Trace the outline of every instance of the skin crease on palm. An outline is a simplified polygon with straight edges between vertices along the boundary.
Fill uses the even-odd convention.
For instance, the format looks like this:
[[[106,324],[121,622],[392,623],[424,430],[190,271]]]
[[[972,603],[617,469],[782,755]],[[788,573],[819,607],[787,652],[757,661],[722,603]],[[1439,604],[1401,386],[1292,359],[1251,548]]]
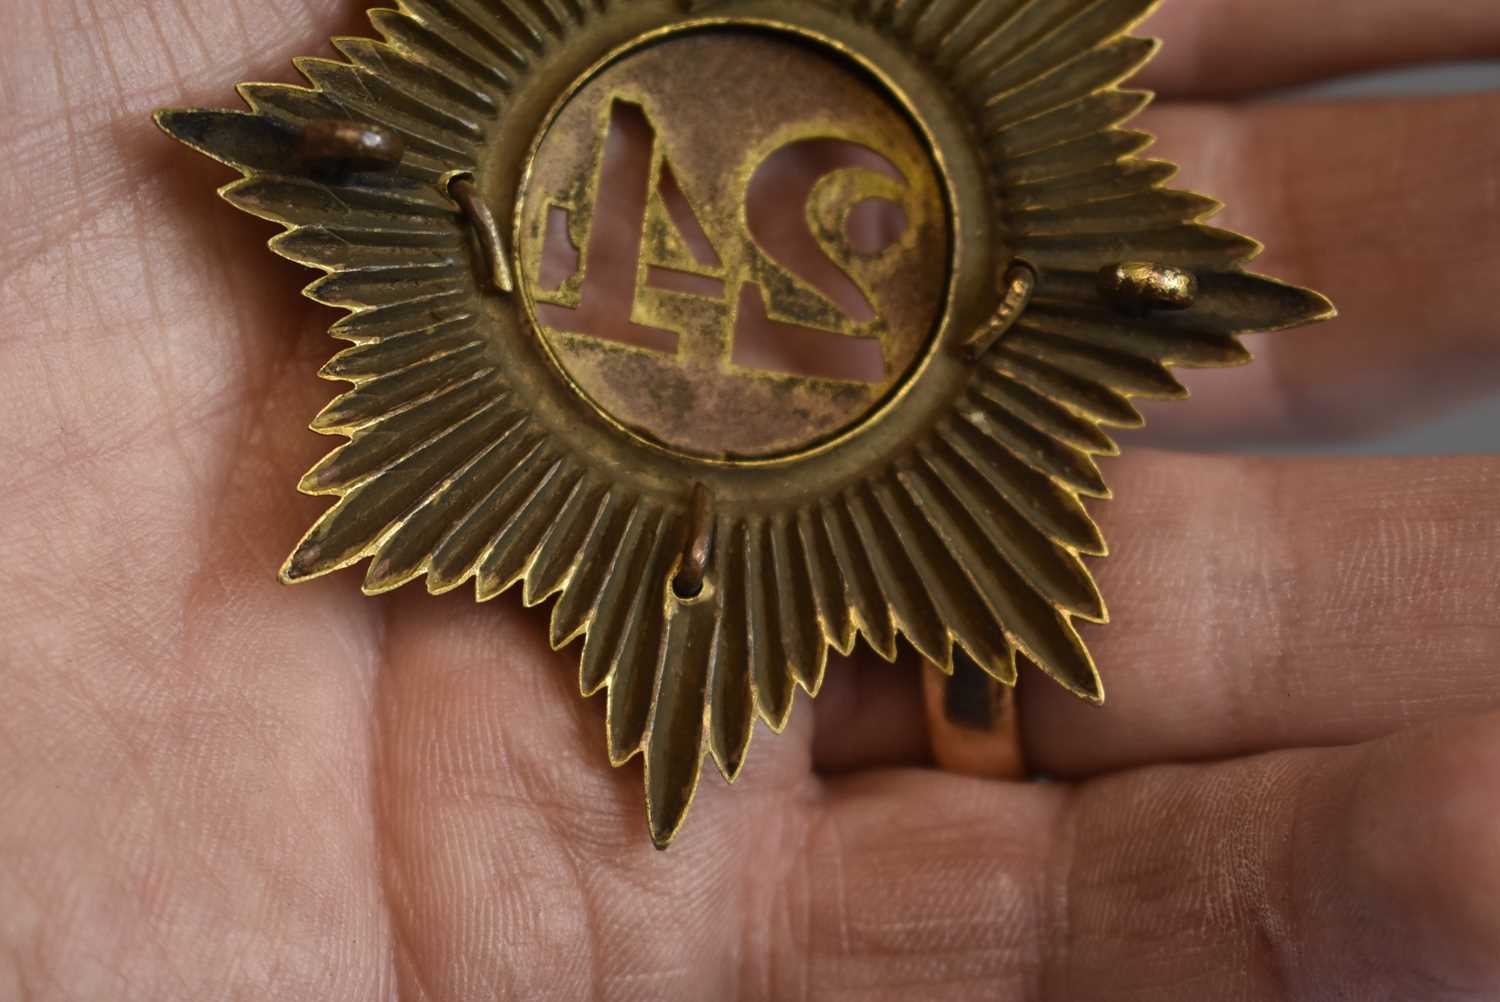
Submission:
[[[3,0],[0,87],[3,201],[0,492],[0,1000],[779,1000],[994,999],[1019,1002],[1500,999],[1500,459],[1333,460],[1219,458],[1151,448],[1376,432],[1500,387],[1493,295],[1500,254],[1500,94],[1297,106],[1243,100],[1269,87],[1418,60],[1500,57],[1500,8],[1490,0],[1172,0],[1145,28],[1168,44],[1143,81],[1163,94],[1145,120],[1189,186],[1226,199],[1224,222],[1268,243],[1261,270],[1330,293],[1344,315],[1323,326],[1256,340],[1257,366],[1195,380],[1196,400],[1153,412],[1154,432],[1107,466],[1118,500],[1095,508],[1115,551],[1096,565],[1115,622],[1089,631],[1111,698],[1103,711],[1076,704],[1039,676],[1022,678],[1030,761],[1058,782],[1000,785],[929,770],[915,664],[837,663],[818,703],[801,702],[784,737],[759,736],[737,789],[707,777],[686,831],[668,854],[652,850],[643,822],[639,768],[607,769],[600,706],[576,696],[576,652],[548,652],[542,614],[407,591],[372,602],[345,576],[287,592],[274,570],[322,506],[292,488],[330,443],[303,430],[333,389],[314,374],[335,348],[324,332],[334,315],[296,297],[310,277],[259,248],[272,231],[212,197],[230,175],[164,140],[147,117],[159,105],[233,105],[236,80],[293,78],[288,59],[364,25],[347,0]]]

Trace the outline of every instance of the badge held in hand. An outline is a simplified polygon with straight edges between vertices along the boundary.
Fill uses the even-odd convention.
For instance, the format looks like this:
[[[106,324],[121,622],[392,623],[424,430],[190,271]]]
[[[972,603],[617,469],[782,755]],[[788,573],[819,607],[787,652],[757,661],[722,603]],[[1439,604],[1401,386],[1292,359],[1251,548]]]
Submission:
[[[300,489],[333,501],[281,570],[291,584],[368,562],[364,590],[374,596],[420,580],[435,594],[470,586],[483,602],[517,587],[528,606],[552,601],[552,645],[581,644],[581,692],[607,699],[609,757],[618,766],[643,753],[650,834],[664,848],[678,834],[709,756],[730,782],[741,772],[756,720],[784,729],[797,689],[817,695],[830,649],[848,653],[860,639],[892,659],[901,637],[953,680],[934,682],[934,726],[984,733],[1014,716],[995,712],[1027,664],[1088,701],[1103,702],[1101,678],[1074,624],[1108,619],[1085,560],[1107,550],[1082,500],[1110,496],[1095,459],[1118,452],[1107,429],[1143,424],[1132,398],[1185,398],[1171,366],[1235,366],[1250,360],[1236,336],[1330,317],[1325,298],[1245,271],[1259,245],[1205,224],[1219,203],[1165,186],[1175,168],[1140,156],[1150,137],[1122,126],[1150,97],[1119,85],[1152,56],[1154,43],[1128,35],[1154,0],[405,0],[370,16],[380,40],[337,38],[343,60],[298,60],[310,87],[243,84],[248,111],[169,110],[157,116],[167,133],[244,174],[221,192],[236,207],[286,226],[271,248],[325,274],[305,294],[349,313],[331,331],[348,344],[323,371],[348,387],[314,420],[314,431],[348,439],[304,477]]]

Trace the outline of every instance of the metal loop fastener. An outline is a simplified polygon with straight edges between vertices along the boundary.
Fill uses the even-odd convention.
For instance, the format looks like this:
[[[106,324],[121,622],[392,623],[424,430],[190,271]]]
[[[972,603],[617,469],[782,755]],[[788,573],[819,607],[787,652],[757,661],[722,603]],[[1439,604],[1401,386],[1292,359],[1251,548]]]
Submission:
[[[703,484],[698,482],[694,487],[688,524],[680,566],[673,583],[674,592],[681,599],[689,600],[701,595],[713,554],[714,533],[712,492]]]
[[[487,270],[495,287],[506,294],[512,294],[516,288],[508,262],[502,234],[493,214],[481,196],[471,175],[464,174],[453,177],[447,185],[448,194],[458,205],[471,226],[483,253]]]
[[[297,157],[305,165],[320,174],[389,173],[398,170],[405,156],[405,144],[398,134],[387,128],[350,120],[330,119],[310,122],[301,127],[297,143]]]
[[[1122,262],[1104,267],[1099,273],[1098,282],[1100,294],[1119,311],[1128,315],[1139,316],[1155,310],[1181,311],[1193,307],[1198,295],[1200,285],[1195,275],[1187,270],[1150,262]]]
[[[1000,283],[1001,303],[989,322],[963,343],[962,350],[972,362],[980,359],[1014,327],[1030,304],[1037,282],[1037,272],[1029,263],[1017,260],[1004,272]]]

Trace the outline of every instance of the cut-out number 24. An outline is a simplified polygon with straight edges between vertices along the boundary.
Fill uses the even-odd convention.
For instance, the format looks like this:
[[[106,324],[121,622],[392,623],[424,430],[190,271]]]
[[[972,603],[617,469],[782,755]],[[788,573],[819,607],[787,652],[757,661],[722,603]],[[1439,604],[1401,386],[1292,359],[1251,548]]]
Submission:
[[[577,307],[538,302],[539,320],[553,329],[675,355],[680,335],[632,321],[658,132],[640,104],[616,98],[601,143],[603,157],[585,260],[595,265],[584,269]],[[807,207],[818,182],[834,173],[853,168],[875,169],[903,183],[899,169],[868,147],[836,137],[798,140],[774,150],[755,167],[746,196],[747,238],[771,261],[825,296],[855,325],[876,320],[875,310],[854,280],[830,258],[807,224]],[[736,364],[750,369],[814,378],[873,383],[885,382],[885,361],[879,340],[772,320],[759,284],[748,280],[740,286],[732,352]],[[681,241],[703,269],[718,272],[723,263],[678,184],[668,156],[663,156],[657,179],[658,194]],[[648,287],[723,299],[729,298],[723,281],[667,268],[651,267],[645,272]],[[764,221],[789,204],[803,222],[800,226],[766,226]],[[775,343],[785,338],[796,339],[796,345]]]

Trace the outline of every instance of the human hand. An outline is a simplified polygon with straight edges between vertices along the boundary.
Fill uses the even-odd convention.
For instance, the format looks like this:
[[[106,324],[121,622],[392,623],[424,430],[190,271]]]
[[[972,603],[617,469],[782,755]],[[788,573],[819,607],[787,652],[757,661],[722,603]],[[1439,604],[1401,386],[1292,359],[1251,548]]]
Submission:
[[[333,0],[270,7],[229,0],[64,5],[13,0],[9,54],[0,64],[7,220],[0,367],[5,415],[0,666],[0,997],[24,999],[579,999],[989,998],[1031,1000],[1487,999],[1500,995],[1500,602],[1500,463],[1493,459],[1305,461],[1202,457],[1134,449],[1108,469],[1120,500],[1096,509],[1116,552],[1096,566],[1115,624],[1089,632],[1111,699],[1098,711],[1028,677],[1021,710],[1031,764],[1060,778],[1045,786],[981,782],[929,771],[916,664],[836,664],[818,704],[799,706],[786,736],[760,740],[737,789],[706,779],[689,828],[670,853],[656,854],[643,832],[638,775],[604,769],[599,706],[577,700],[573,656],[550,653],[538,614],[407,593],[371,602],[341,579],[284,591],[273,571],[322,506],[289,489],[328,444],[301,430],[329,393],[313,374],[331,352],[328,311],[295,300],[306,275],[253,248],[271,232],[210,196],[228,173],[187,156],[149,127],[148,112],[164,104],[227,104],[234,80],[287,76],[287,59],[333,33],[364,31],[361,13]],[[1323,74],[1419,59],[1496,55],[1500,12],[1482,0],[1237,3],[1170,3],[1146,30],[1169,41],[1145,80],[1164,95],[1146,121],[1185,169],[1180,183],[1227,199],[1224,221],[1269,243],[1262,270],[1329,292],[1344,312],[1337,323],[1256,343],[1260,365],[1193,381],[1200,399],[1154,416],[1158,444],[1371,430],[1496,387],[1500,370],[1489,292],[1500,253],[1498,95],[1304,106],[1227,103],[1226,98]]]

